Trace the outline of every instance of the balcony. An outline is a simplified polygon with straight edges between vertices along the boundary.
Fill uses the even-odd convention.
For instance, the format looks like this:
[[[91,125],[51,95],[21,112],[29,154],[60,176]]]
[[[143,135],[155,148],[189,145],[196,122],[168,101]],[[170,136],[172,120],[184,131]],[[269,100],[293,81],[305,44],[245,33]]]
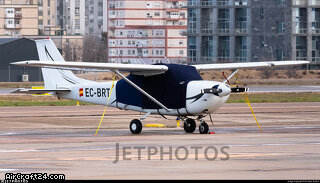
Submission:
[[[307,22],[295,22],[296,25],[294,31],[295,34],[306,34],[307,32]]]
[[[205,1],[201,1],[201,6],[205,7],[209,6],[213,6],[213,1],[211,0],[207,1],[209,0],[203,0]]]
[[[203,23],[201,24],[201,28],[202,34],[213,34],[214,32],[214,22],[206,22],[208,23]]]
[[[247,32],[247,22],[242,21],[240,22],[236,22],[235,25],[235,34],[246,34]]]
[[[115,4],[109,4],[109,8],[111,9],[115,9],[115,7],[116,9]]]
[[[181,9],[183,5],[183,3],[182,3],[177,0],[169,0],[171,1],[167,0],[166,4],[166,8],[169,9]]]
[[[293,5],[298,6],[302,5],[303,6],[307,5],[308,1],[309,0],[293,0]]]
[[[309,5],[315,6],[319,6],[320,5],[320,1],[318,0],[310,0]]]
[[[230,32],[230,21],[219,21],[218,24],[218,33],[221,34],[229,34]]]
[[[320,62],[320,57],[312,57],[312,62]]]
[[[218,0],[218,5],[221,6],[229,6],[230,4],[229,0]]]
[[[234,60],[236,62],[246,62],[247,61],[247,57],[235,57]]]
[[[21,19],[22,17],[22,13],[15,13],[15,19]]]
[[[307,61],[307,57],[296,57],[296,60],[299,61]]]
[[[306,61],[307,59],[307,50],[303,49],[296,49],[296,60],[302,60]]]
[[[230,62],[230,57],[228,56],[219,56],[218,59],[219,63],[226,63]]]
[[[196,29],[186,29],[188,30],[184,30],[179,33],[183,36],[193,35],[196,34]]]
[[[188,1],[187,6],[197,6],[197,1]]]
[[[19,24],[14,24],[16,25],[12,24],[4,24],[4,28],[7,29],[21,29],[21,25]]]
[[[194,57],[187,57],[187,62],[192,63],[197,63],[197,59],[194,55]]]
[[[247,6],[248,4],[247,0],[235,0],[235,5],[238,6]]]
[[[215,61],[216,60],[212,57],[201,57],[201,63],[214,63]]]
[[[314,34],[320,34],[320,22],[312,22],[311,33]]]

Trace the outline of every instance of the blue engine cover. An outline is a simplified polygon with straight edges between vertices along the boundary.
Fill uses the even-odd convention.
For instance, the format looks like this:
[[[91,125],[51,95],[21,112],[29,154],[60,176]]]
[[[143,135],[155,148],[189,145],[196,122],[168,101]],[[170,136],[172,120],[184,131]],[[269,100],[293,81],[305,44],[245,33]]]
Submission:
[[[163,74],[152,76],[147,77],[130,74],[127,78],[163,104],[167,107],[171,109],[178,109],[186,107],[186,93],[187,85],[190,81],[197,80],[202,80],[202,79],[195,67],[183,65],[171,64],[162,64],[168,66],[168,71]],[[117,93],[116,91],[117,102],[130,105],[141,107],[144,109],[160,109],[160,107],[129,84],[122,79],[117,83],[116,87]]]

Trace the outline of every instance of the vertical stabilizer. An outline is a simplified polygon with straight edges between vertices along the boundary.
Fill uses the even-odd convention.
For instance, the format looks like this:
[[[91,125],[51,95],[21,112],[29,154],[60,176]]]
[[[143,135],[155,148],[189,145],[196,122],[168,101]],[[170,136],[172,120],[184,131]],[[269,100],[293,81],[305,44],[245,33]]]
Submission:
[[[73,85],[80,84],[86,80],[79,78],[76,76],[70,71],[69,70],[55,69],[42,68],[42,72],[45,86],[46,89],[56,89],[63,86],[68,86]],[[65,61],[59,51],[56,47],[54,43],[51,39],[45,39],[43,40],[36,40],[37,50],[38,50],[39,60],[44,61],[61,62],[65,62]]]

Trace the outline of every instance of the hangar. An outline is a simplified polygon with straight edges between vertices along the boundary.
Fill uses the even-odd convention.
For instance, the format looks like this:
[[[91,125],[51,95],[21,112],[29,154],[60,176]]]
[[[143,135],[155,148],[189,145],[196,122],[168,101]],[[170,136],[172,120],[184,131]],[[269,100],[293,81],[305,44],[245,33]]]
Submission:
[[[10,63],[19,61],[28,60],[39,60],[36,44],[33,40],[28,39],[24,38],[1,38],[0,41],[0,82],[15,82],[28,81],[32,82],[43,81],[41,70],[39,68],[21,67],[10,65]]]

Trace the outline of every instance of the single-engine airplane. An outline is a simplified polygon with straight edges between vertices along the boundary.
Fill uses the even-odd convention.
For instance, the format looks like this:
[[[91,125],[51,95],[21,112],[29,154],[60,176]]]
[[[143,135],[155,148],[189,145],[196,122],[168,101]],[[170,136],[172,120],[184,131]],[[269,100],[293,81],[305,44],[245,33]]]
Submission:
[[[45,89],[16,89],[13,93],[39,94],[50,93],[54,96],[61,98],[87,102],[102,105],[106,105],[107,98],[111,99],[108,106],[126,110],[138,111],[146,114],[142,119],[133,119],[130,124],[130,131],[134,134],[139,134],[142,130],[142,122],[148,115],[153,114],[176,116],[184,121],[184,130],[188,133],[193,133],[196,128],[196,121],[190,117],[195,117],[200,123],[199,128],[200,134],[207,134],[209,130],[208,124],[202,119],[206,116],[211,114],[217,110],[225,103],[232,92],[245,92],[247,88],[232,88],[227,84],[227,80],[234,76],[238,69],[249,69],[282,66],[290,66],[308,64],[308,61],[280,61],[237,63],[194,65],[158,64],[153,65],[133,64],[100,63],[84,62],[65,62],[60,53],[51,39],[36,40],[36,44],[40,61],[33,60],[16,62],[11,64],[23,66],[41,67],[45,85]],[[112,71],[123,79],[114,83],[114,87],[112,92],[111,88],[113,82],[95,82],[79,78],[73,74],[71,70],[84,70],[106,72]],[[236,70],[223,82],[202,80],[199,71],[212,70],[222,70],[224,69],[232,69]],[[122,72],[130,72],[129,76],[125,77]]]

